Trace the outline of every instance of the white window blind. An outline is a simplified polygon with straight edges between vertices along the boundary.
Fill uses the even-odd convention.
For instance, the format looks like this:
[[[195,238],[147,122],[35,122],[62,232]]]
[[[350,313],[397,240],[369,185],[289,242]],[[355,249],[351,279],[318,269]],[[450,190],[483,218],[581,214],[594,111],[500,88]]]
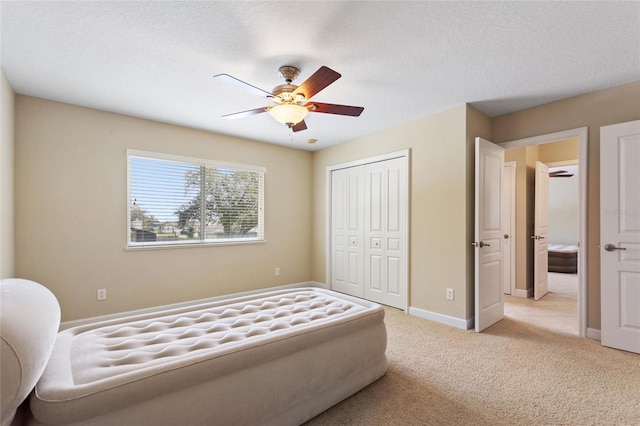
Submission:
[[[264,185],[265,169],[260,167],[215,162],[197,159],[129,150],[127,154],[128,160],[128,247],[247,242],[264,240]]]

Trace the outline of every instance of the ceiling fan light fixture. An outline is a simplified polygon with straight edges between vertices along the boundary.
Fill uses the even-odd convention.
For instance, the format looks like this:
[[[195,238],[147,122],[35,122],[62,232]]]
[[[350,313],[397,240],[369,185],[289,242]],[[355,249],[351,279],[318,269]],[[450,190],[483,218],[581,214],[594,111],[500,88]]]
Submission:
[[[269,109],[270,115],[277,121],[289,127],[293,126],[297,124],[303,120],[307,115],[309,111],[303,106],[295,104],[279,104]]]

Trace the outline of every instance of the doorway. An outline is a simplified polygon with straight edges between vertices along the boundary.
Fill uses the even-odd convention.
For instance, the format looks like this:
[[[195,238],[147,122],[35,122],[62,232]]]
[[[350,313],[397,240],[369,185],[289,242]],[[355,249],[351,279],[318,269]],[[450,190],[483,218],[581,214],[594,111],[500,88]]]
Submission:
[[[577,161],[561,161],[546,164],[549,166],[549,208],[548,212],[549,226],[549,292],[560,296],[572,298],[577,300],[578,288],[577,254],[579,250],[579,167]],[[577,308],[575,311],[577,320]]]
[[[578,335],[578,313],[577,304],[578,282],[577,267],[579,207],[579,177],[577,161],[563,161],[554,163],[546,163],[548,167],[548,191],[543,201],[537,193],[534,201],[536,212],[546,205],[548,228],[545,237],[544,264],[534,271],[544,275],[543,279],[546,289],[544,293],[537,288],[539,280],[534,277],[534,298],[510,297],[505,294],[505,315],[514,319],[565,334]],[[540,241],[534,241],[534,245],[540,246]],[[535,297],[536,292],[540,298]]]
[[[539,148],[545,150],[552,146],[548,144],[573,140],[577,147],[579,187],[579,208],[578,229],[577,274],[576,304],[577,316],[577,334],[582,337],[586,337],[586,295],[587,279],[585,263],[587,246],[586,241],[586,225],[587,195],[586,187],[587,177],[587,128],[580,128],[508,142],[501,144],[506,151],[523,148],[531,154],[536,154]],[[518,205],[517,216],[521,221],[529,215],[528,227],[525,220],[525,225],[516,230],[516,250],[519,254],[516,261],[516,288],[514,293],[505,300],[516,298],[527,298],[533,295],[533,283],[532,246],[529,240],[532,235],[533,208],[526,210],[527,203]],[[526,174],[531,162],[527,166],[525,158],[525,164],[519,172],[525,176],[522,185],[526,185]],[[534,315],[537,321],[543,321],[546,315],[538,316]],[[529,206],[533,206],[532,196],[528,195]],[[550,160],[546,161],[554,163]]]

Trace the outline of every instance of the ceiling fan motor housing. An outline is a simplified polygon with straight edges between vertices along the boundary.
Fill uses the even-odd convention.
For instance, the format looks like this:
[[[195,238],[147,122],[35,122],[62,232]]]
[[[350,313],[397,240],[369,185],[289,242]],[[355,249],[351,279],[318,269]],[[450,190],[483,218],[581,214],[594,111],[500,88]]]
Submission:
[[[304,104],[305,99],[304,95],[300,94],[293,95],[293,92],[299,87],[291,84],[283,84],[273,88],[272,93],[274,96],[274,101],[278,103],[284,102],[289,103]]]

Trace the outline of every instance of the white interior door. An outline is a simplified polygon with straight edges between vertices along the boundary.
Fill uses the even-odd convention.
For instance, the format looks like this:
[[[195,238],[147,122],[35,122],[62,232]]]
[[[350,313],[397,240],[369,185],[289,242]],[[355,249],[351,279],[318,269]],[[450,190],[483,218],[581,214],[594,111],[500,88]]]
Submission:
[[[536,161],[535,186],[534,236],[532,236],[534,248],[534,299],[538,300],[548,293],[548,231],[549,187],[549,167],[540,161]]]
[[[640,354],[640,151],[640,120],[602,127],[600,141],[600,177],[601,233],[600,249],[601,253],[601,341],[603,345]]]
[[[406,245],[407,197],[406,164],[405,158],[390,159],[365,165],[365,242],[365,299],[405,310],[407,306],[407,278]]]
[[[510,295],[515,292],[515,226],[516,204],[516,161],[505,162],[503,181],[503,205],[502,209],[503,231],[503,254],[504,258],[503,263],[503,289],[504,293]]]
[[[504,317],[503,268],[502,242],[503,238],[502,211],[502,192],[504,165],[504,148],[480,138],[476,138],[475,173],[475,240],[473,244],[475,248],[474,264],[475,284],[475,331],[479,332],[499,321]]]
[[[331,180],[332,210],[332,245],[331,249],[332,263],[332,279],[331,286],[334,290],[359,297],[364,297],[364,243],[363,239],[364,229],[364,170],[361,166],[333,171]]]

